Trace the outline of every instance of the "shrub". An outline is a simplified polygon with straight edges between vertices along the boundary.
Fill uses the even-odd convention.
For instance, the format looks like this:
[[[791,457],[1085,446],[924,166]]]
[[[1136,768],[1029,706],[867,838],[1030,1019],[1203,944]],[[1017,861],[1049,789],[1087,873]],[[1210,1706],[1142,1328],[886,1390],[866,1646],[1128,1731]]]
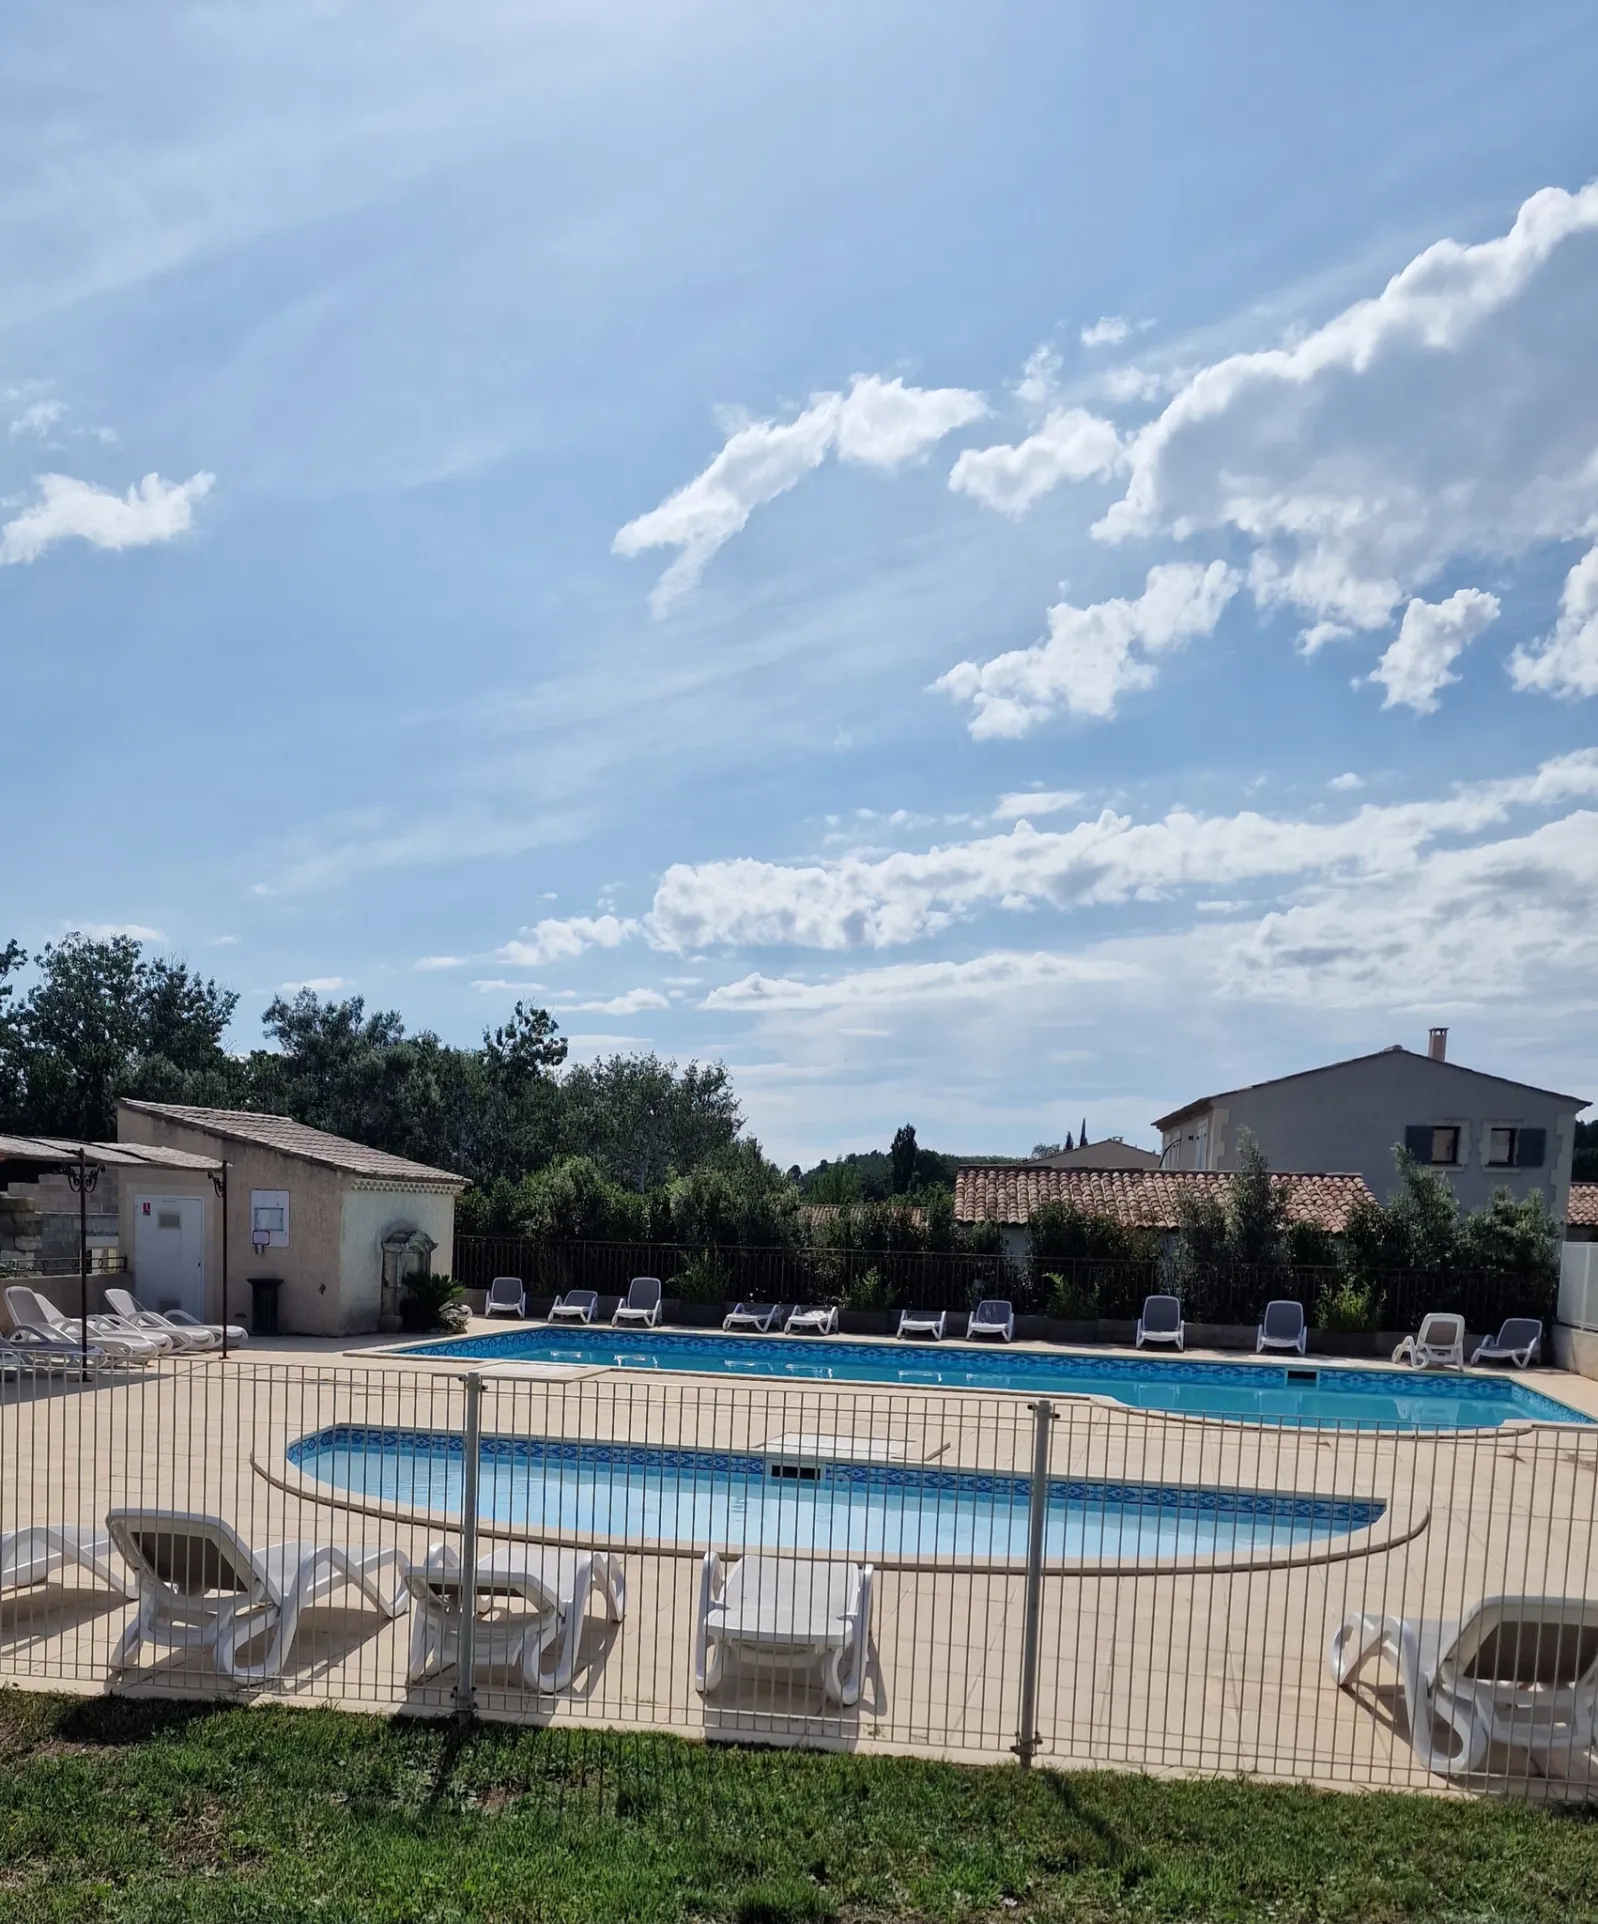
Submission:
[[[895,1307],[895,1290],[874,1266],[863,1274],[853,1278],[846,1284],[839,1305],[852,1311],[888,1311]]]
[[[1044,1281],[1048,1288],[1047,1313],[1050,1317],[1065,1321],[1096,1321],[1100,1314],[1099,1288],[1095,1281],[1078,1282],[1059,1273],[1046,1273]]]
[[[1385,1308],[1385,1294],[1376,1284],[1363,1284],[1346,1277],[1336,1282],[1329,1282],[1319,1296],[1316,1311],[1316,1323],[1324,1330],[1347,1332],[1373,1332],[1380,1329]]]
[[[448,1275],[424,1274],[408,1278],[402,1291],[400,1303],[400,1319],[403,1330],[417,1332],[427,1332],[441,1329],[457,1333],[467,1326],[468,1312],[463,1289]]]
[[[703,1250],[694,1256],[667,1286],[680,1301],[696,1303],[720,1303],[728,1300],[728,1271],[715,1251]]]

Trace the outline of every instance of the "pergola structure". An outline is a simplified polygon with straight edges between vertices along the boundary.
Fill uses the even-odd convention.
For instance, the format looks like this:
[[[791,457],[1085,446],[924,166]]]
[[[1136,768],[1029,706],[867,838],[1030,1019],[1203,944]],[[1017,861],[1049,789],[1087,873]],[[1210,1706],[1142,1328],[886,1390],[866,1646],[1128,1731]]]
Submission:
[[[187,1152],[141,1145],[0,1134],[0,1190],[16,1182],[34,1181],[44,1174],[64,1174],[79,1203],[80,1336],[85,1362],[89,1345],[88,1314],[89,1260],[87,1222],[88,1200],[104,1168],[178,1168],[209,1173],[222,1208],[222,1296],[223,1355],[227,1352],[227,1162]]]

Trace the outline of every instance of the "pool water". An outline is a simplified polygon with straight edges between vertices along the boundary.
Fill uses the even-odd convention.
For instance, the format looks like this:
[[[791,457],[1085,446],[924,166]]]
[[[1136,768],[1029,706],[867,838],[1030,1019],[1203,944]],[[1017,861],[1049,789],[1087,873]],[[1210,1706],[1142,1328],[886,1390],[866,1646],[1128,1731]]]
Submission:
[[[572,1536],[868,1557],[1009,1562],[1026,1558],[1030,1480],[1010,1474],[520,1437],[484,1437],[479,1450],[479,1515],[497,1522]],[[1256,1557],[1367,1529],[1385,1513],[1382,1500],[1074,1479],[1049,1479],[1044,1552],[1050,1560],[1114,1561]],[[288,1449],[289,1460],[305,1475],[362,1499],[459,1514],[464,1483],[464,1439],[457,1433],[339,1425],[303,1437]]]
[[[1096,1395],[1140,1409],[1283,1424],[1425,1429],[1493,1428],[1512,1421],[1588,1422],[1577,1411],[1506,1376],[1415,1372],[1291,1360],[1236,1364],[1139,1355],[1099,1356],[958,1344],[901,1344],[829,1338],[727,1335],[717,1332],[614,1330],[608,1327],[536,1327],[407,1347],[403,1354],[495,1363],[533,1362],[684,1371],[785,1381],[1029,1392],[1042,1395]]]

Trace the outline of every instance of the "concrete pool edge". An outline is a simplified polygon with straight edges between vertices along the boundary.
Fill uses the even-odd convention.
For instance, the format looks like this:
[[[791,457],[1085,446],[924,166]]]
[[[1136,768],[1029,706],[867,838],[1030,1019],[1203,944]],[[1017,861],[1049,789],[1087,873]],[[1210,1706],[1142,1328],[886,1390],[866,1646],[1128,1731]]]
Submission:
[[[1088,1362],[1134,1362],[1155,1368],[1191,1366],[1198,1369],[1308,1368],[1342,1377],[1367,1376],[1433,1383],[1496,1383],[1535,1396],[1566,1413],[1558,1417],[1519,1412],[1489,1425],[1385,1423],[1354,1418],[1295,1418],[1167,1409],[1138,1404],[1102,1391],[1034,1385],[903,1382],[880,1379],[816,1378],[803,1382],[805,1391],[923,1393],[941,1396],[992,1396],[1097,1403],[1170,1422],[1274,1430],[1295,1428],[1432,1438],[1459,1435],[1462,1430],[1491,1429],[1502,1434],[1530,1428],[1593,1427],[1598,1418],[1543,1385],[1543,1370],[1534,1384],[1500,1370],[1482,1369],[1408,1371],[1382,1359],[1340,1358],[1330,1361],[1246,1352],[1185,1353],[1031,1342],[1002,1345],[950,1339],[939,1343],[906,1343],[894,1337],[790,1338],[743,1332],[715,1332],[730,1342],[759,1345],[792,1342],[796,1351],[824,1351],[829,1344],[842,1343],[894,1355],[1008,1355]],[[696,1383],[800,1385],[788,1376],[753,1371],[736,1373],[678,1365],[667,1371],[630,1362],[572,1362],[443,1354],[444,1347],[578,1327],[530,1323],[508,1329],[498,1324],[455,1336],[433,1337],[402,1345],[349,1348],[343,1353],[355,1358],[492,1377],[518,1375],[524,1380],[572,1381],[601,1376],[625,1376],[645,1382],[680,1377]],[[631,1333],[637,1337],[703,1338],[712,1332],[666,1328]],[[595,1336],[612,1329],[608,1323],[582,1327]]]
[[[1240,1555],[1101,1560],[1058,1558],[1045,1562],[1045,1576],[1087,1579],[1134,1576],[1208,1576],[1257,1573],[1349,1561],[1387,1553],[1418,1537],[1430,1523],[1429,1504],[1402,1501],[1387,1492],[1329,1493],[1227,1485],[1241,1494],[1296,1500],[1381,1502],[1383,1514],[1371,1524],[1336,1539]],[[332,1487],[285,1460],[281,1465],[265,1463],[253,1449],[248,1458],[251,1469],[272,1487],[297,1500],[416,1529],[460,1532],[460,1512],[366,1498]],[[623,1555],[632,1554],[699,1562],[709,1548],[737,1558],[751,1547],[738,1542],[684,1544],[681,1540],[606,1536],[501,1523],[479,1515],[478,1538]],[[1023,1577],[1025,1559],[960,1559],[933,1555],[926,1557],[872,1556],[874,1568],[918,1574]],[[1155,1487],[1203,1489],[1202,1485],[1149,1485]],[[416,1436],[454,1433],[417,1429]]]

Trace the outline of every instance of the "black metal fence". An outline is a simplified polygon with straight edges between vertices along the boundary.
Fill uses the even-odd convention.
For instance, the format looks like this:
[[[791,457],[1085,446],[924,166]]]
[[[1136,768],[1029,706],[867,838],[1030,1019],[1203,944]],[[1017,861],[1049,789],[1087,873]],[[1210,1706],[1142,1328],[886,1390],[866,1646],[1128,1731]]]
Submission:
[[[1553,1318],[1558,1277],[1529,1277],[1488,1271],[1391,1270],[1363,1280],[1340,1268],[1232,1265],[1186,1268],[1176,1256],[1134,1261],[1081,1259],[1056,1261],[962,1252],[814,1247],[710,1249],[673,1244],[537,1240],[463,1236],[456,1239],[452,1274],[467,1289],[486,1289],[494,1276],[517,1276],[533,1296],[552,1296],[577,1287],[619,1297],[637,1274],[660,1277],[666,1296],[704,1305],[748,1301],[797,1303],[840,1302],[847,1308],[889,1311],[909,1306],[963,1311],[985,1297],[1008,1297],[1019,1313],[1078,1323],[1131,1320],[1151,1292],[1176,1292],[1190,1321],[1236,1325],[1256,1323],[1266,1302],[1281,1297],[1298,1299],[1317,1328],[1412,1330],[1428,1311],[1462,1312],[1471,1331],[1494,1330],[1512,1314]]]

